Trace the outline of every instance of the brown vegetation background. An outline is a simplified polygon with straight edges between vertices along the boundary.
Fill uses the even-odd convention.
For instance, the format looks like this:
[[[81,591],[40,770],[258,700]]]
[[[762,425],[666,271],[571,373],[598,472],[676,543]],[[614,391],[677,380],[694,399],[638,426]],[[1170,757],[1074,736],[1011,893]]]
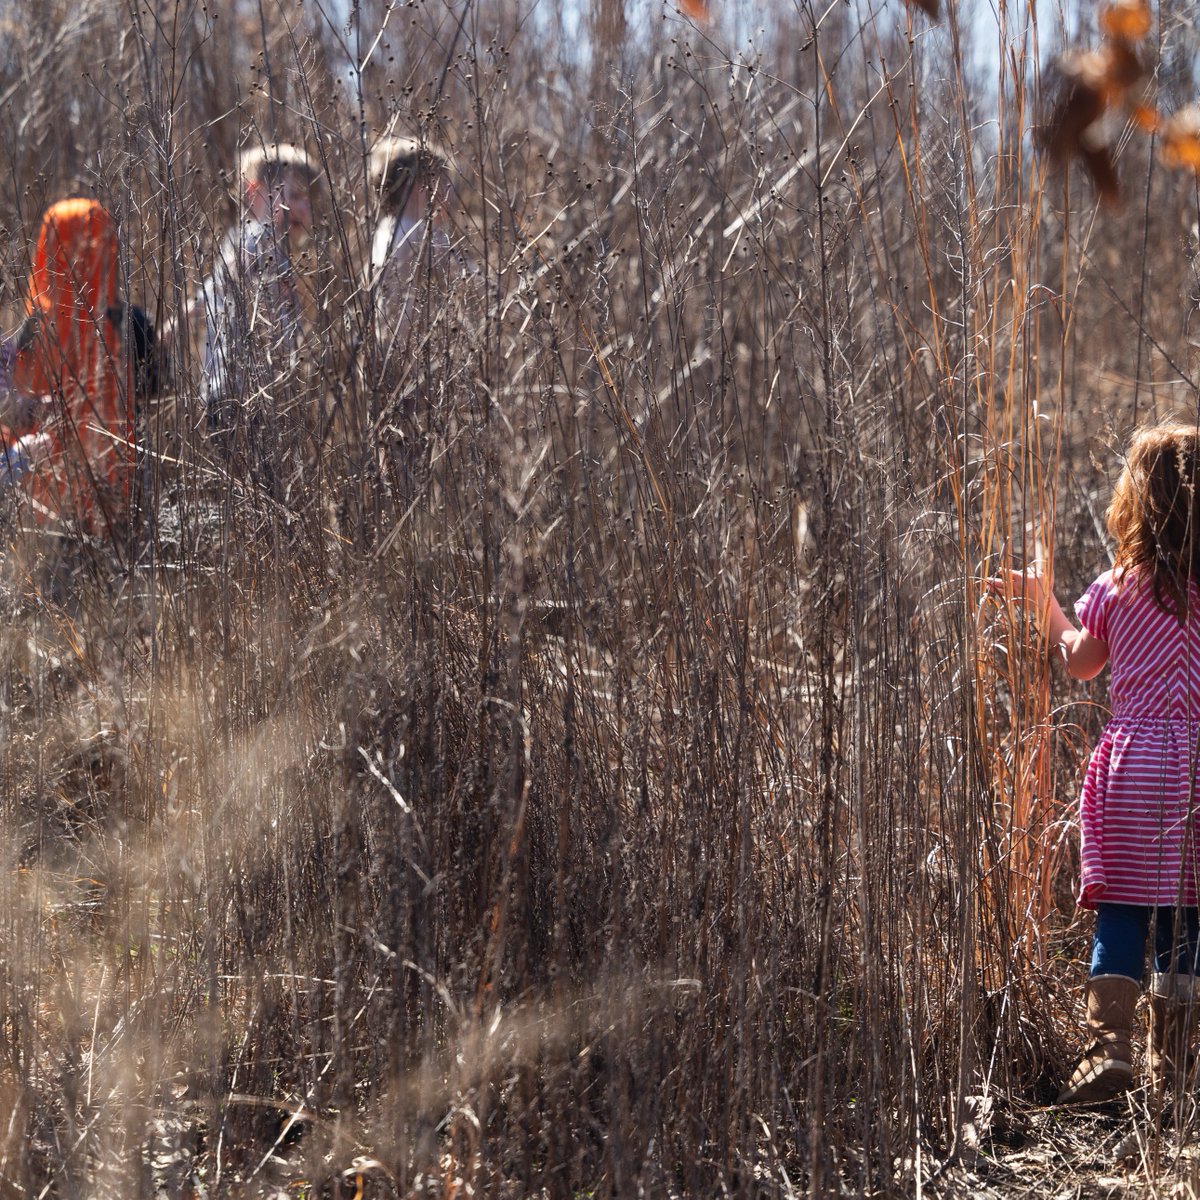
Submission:
[[[1047,175],[1032,151],[1039,69],[1062,39],[1023,8],[953,9],[936,22],[893,5],[728,7],[700,26],[668,7],[535,5],[513,1],[47,3],[6,7],[0,38],[1,297],[14,326],[41,209],[65,193],[98,196],[121,222],[129,297],[180,329],[173,386],[145,410],[145,520],[104,544],[57,536],[7,506],[0,637],[0,1195],[675,1196],[920,1193],[963,1162],[983,1097],[1011,1114],[1050,1098],[1071,1056],[1088,926],[1074,912],[1073,792],[1105,695],[1050,678],[979,586],[987,570],[1053,552],[1061,595],[1073,598],[1107,563],[1101,519],[1123,439],[1138,420],[1196,409],[1196,180],[1157,165],[1152,140],[1114,130],[1126,204],[1102,212],[1081,176]],[[217,455],[204,433],[195,324],[184,311],[233,215],[228,170],[247,140],[299,141],[322,163],[330,192],[304,261],[314,330],[307,362],[271,396],[273,496]],[[361,272],[371,236],[365,156],[386,131],[428,136],[451,152],[456,192],[445,220],[480,266],[485,300],[461,319],[435,318],[399,382],[382,357]],[[1185,9],[1162,3],[1151,38],[1152,92],[1169,110],[1194,97],[1195,32]],[[430,399],[399,433],[395,399],[408,388]]]

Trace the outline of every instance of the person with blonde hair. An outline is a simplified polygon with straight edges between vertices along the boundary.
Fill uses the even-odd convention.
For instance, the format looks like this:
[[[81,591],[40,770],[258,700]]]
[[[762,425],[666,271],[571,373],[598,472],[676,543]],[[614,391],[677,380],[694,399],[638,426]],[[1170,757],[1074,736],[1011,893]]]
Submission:
[[[274,410],[287,403],[288,380],[294,375],[304,343],[304,319],[293,256],[297,241],[312,230],[314,193],[319,182],[319,172],[303,149],[281,142],[251,145],[238,158],[237,186],[241,215],[222,243],[214,270],[201,293],[205,320],[202,390],[210,432],[227,449],[254,436]],[[271,475],[271,464],[255,453],[253,466],[265,477]]]

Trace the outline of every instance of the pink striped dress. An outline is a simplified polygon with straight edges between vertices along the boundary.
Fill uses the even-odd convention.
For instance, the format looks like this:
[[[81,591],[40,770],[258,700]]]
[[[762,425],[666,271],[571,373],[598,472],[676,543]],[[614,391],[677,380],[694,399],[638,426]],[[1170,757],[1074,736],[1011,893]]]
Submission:
[[[1098,902],[1149,905],[1197,904],[1197,753],[1200,734],[1200,590],[1192,582],[1191,616],[1184,627],[1155,604],[1149,585],[1130,572],[1118,589],[1110,570],[1094,581],[1074,607],[1085,629],[1109,645],[1109,700],[1112,716],[1089,760],[1080,799],[1082,877],[1079,904],[1093,909]]]

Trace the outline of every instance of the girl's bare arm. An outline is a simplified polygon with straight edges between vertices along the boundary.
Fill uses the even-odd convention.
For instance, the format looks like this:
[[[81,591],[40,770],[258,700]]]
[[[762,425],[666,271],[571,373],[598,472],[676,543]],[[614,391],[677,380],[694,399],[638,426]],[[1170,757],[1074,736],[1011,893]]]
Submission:
[[[1050,655],[1063,661],[1069,674],[1076,679],[1087,680],[1098,674],[1108,660],[1107,643],[1075,625],[1065,613],[1054,594],[1049,579],[1036,568],[1026,571],[1010,570],[1001,576],[988,580],[988,588],[994,594],[1003,596],[1013,601],[1036,607],[1041,622],[1047,633]]]

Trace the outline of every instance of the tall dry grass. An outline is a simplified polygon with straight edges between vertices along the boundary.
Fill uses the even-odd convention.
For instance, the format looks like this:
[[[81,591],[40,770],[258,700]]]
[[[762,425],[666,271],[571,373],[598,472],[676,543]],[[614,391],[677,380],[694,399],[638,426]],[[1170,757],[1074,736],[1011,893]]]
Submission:
[[[1006,8],[998,41],[985,20],[835,8],[720,12],[710,27],[607,0],[593,15],[510,3],[300,5],[161,1],[127,6],[47,4],[6,18],[1,66],[5,297],[14,324],[39,211],[64,192],[96,194],[121,221],[129,296],[178,329],[172,387],[144,411],[145,518],[120,545],[56,536],[10,503],[5,526],[0,974],[0,1186],[5,1195],[675,1195],[908,1194],[947,1179],[980,1096],[1013,1110],[1048,1097],[1068,1059],[1086,930],[1073,911],[1072,793],[1102,718],[1103,687],[1072,693],[982,593],[981,578],[1004,562],[1053,553],[1062,593],[1078,592],[1106,562],[1099,521],[1121,438],[1136,419],[1196,404],[1190,343],[1196,190],[1131,141],[1121,161],[1131,199],[1121,216],[1100,214],[1080,180],[1046,175],[1030,149],[1038,73],[1056,37]],[[203,427],[196,323],[186,309],[234,212],[226,173],[243,141],[301,141],[324,166],[330,196],[303,263],[314,351],[266,394],[262,476],[216,452]],[[452,151],[457,191],[446,221],[480,267],[461,308],[435,303],[418,351],[388,363],[361,270],[370,239],[365,154],[383,131],[424,132]],[[1160,86],[1184,89],[1179,30],[1163,11]],[[411,422],[396,400],[407,389],[428,397]]]

